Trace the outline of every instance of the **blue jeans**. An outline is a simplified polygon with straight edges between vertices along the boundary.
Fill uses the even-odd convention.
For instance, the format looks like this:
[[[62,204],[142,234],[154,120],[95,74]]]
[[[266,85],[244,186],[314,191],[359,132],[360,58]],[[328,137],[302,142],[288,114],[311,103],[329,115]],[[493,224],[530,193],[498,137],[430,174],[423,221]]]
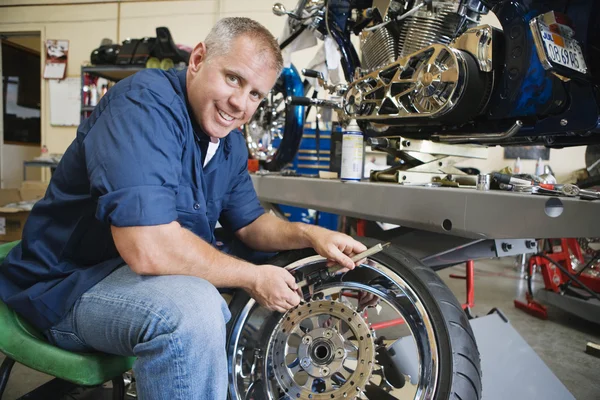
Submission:
[[[64,319],[44,333],[54,345],[75,352],[99,351],[118,355],[138,357],[133,367],[136,379],[138,395],[141,400],[156,399],[164,400],[227,399],[226,324],[231,315],[226,303],[214,286],[203,279],[186,276],[141,276],[134,273],[127,265],[119,268],[84,294],[76,303]]]

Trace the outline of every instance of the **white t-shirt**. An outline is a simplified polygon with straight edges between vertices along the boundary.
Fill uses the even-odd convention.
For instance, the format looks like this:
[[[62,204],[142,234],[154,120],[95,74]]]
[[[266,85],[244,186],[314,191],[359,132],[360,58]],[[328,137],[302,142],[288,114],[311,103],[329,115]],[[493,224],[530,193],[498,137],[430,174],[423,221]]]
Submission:
[[[214,156],[218,148],[220,143],[220,139],[216,139],[219,140],[215,143],[211,141],[209,142],[207,150],[207,154],[206,154],[203,167],[205,167]]]

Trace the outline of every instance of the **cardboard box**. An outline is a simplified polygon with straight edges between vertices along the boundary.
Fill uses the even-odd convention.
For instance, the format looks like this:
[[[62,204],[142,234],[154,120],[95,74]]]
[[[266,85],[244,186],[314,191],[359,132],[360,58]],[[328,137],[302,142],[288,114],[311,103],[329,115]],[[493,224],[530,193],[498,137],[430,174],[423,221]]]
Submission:
[[[0,189],[0,242],[9,242],[21,239],[23,228],[31,207],[35,202],[43,197],[46,191],[48,184],[44,182],[30,181],[24,181],[19,189]]]

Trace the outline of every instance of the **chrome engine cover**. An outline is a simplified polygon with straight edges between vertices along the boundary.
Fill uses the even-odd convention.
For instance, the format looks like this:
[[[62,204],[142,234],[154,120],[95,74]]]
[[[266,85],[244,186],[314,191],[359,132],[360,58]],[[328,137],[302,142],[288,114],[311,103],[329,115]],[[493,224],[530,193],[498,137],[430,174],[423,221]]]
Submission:
[[[435,118],[443,116],[454,109],[464,94],[467,74],[476,72],[491,73],[492,49],[492,28],[486,24],[469,30],[454,40],[450,45],[434,44],[403,57],[392,63],[352,82],[344,98],[344,110],[346,117],[361,120],[367,120],[376,123],[394,125],[407,118]],[[486,87],[482,87],[477,90],[484,91]]]
[[[436,44],[401,59],[354,82],[350,87],[345,98],[345,111],[350,118],[374,120],[385,120],[418,116],[423,117],[431,117],[445,113],[454,105],[462,93],[462,83],[464,72],[464,60],[459,52],[444,45]]]

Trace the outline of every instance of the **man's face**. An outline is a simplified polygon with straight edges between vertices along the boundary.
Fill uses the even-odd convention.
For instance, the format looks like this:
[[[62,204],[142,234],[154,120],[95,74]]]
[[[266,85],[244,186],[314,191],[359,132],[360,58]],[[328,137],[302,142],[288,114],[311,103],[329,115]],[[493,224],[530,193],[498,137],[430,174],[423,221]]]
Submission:
[[[270,55],[259,54],[258,48],[251,38],[239,37],[233,40],[230,50],[227,54],[222,54],[211,55],[210,59],[206,61],[206,48],[203,43],[199,43],[191,54],[187,75],[187,92],[190,105],[197,121],[205,133],[212,138],[223,138],[231,131],[246,123],[251,118],[261,101],[275,84],[277,77],[277,71],[270,66],[271,62]]]

